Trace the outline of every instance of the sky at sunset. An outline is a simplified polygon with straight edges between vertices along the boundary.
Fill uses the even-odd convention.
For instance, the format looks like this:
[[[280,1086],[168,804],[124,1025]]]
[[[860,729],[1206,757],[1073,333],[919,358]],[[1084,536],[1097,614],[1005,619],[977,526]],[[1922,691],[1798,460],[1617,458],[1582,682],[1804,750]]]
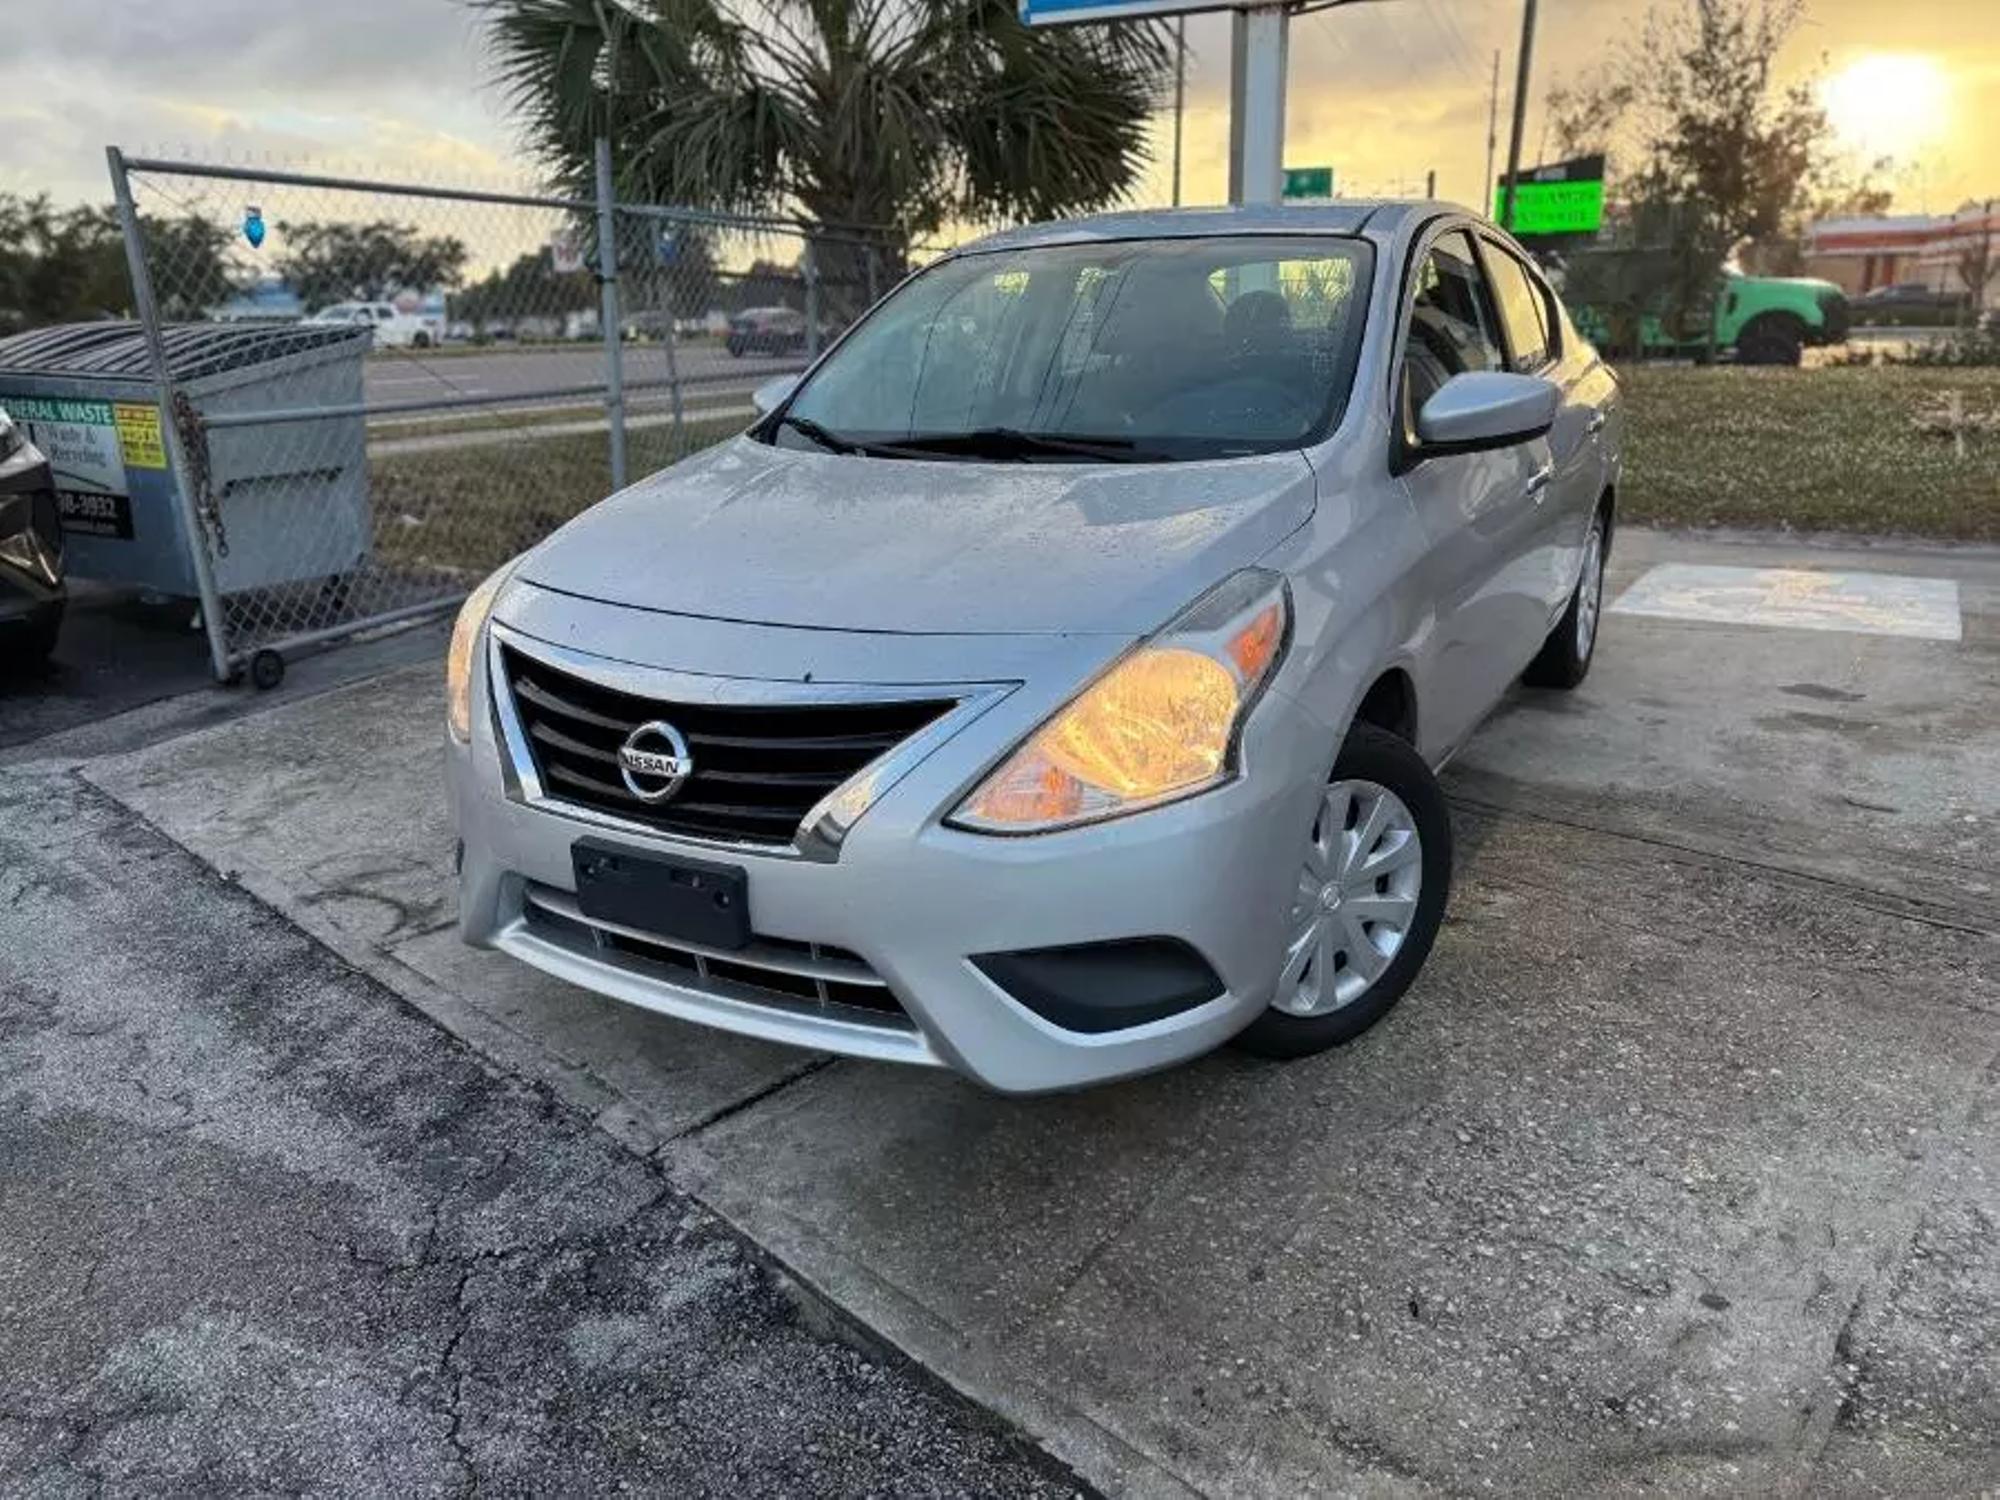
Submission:
[[[0,191],[50,191],[64,201],[108,199],[102,146],[115,141],[137,152],[497,185],[521,183],[526,175],[508,119],[489,88],[473,14],[450,0],[348,0],[338,5],[282,0],[115,0],[0,0],[10,42],[0,53]],[[1440,195],[1476,202],[1485,163],[1491,58],[1502,51],[1502,157],[1520,0],[1378,0],[1293,21],[1288,109],[1288,164],[1331,164],[1352,193],[1420,190],[1426,170],[1437,170]],[[1898,157],[1898,209],[1944,211],[1969,198],[2000,194],[2000,0],[1814,0],[1783,61],[1789,77],[1825,66],[1826,100],[1845,141],[1861,152]],[[1227,126],[1228,21],[1212,14],[1189,19],[1190,64],[1183,198],[1208,203],[1224,197]],[[1579,78],[1636,30],[1646,6],[1633,0],[1543,0],[1532,103],[1555,78]],[[1137,199],[1164,204],[1170,195],[1169,122],[1157,121],[1158,158]],[[1526,156],[1535,156],[1540,110],[1530,109]]]

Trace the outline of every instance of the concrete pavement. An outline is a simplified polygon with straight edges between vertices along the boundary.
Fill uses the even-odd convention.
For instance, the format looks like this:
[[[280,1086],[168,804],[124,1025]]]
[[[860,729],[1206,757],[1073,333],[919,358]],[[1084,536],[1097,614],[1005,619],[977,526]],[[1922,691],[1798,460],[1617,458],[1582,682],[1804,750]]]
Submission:
[[[1657,561],[1852,568],[1956,581],[1964,638],[1951,643],[1608,615],[1598,666],[1579,695],[1517,694],[1448,773],[1460,843],[1460,882],[1432,964],[1395,1016],[1352,1048],[1287,1067],[1222,1055],[1162,1076],[1066,1099],[996,1100],[948,1076],[822,1059],[705,1033],[607,1003],[455,942],[431,668],[406,670],[80,767],[86,778],[515,1074],[580,1108],[847,1311],[1111,1490],[1135,1493],[1791,1492],[1978,1493],[2000,1466],[2000,911],[2000,555],[1627,534],[1613,556],[1613,596]]]

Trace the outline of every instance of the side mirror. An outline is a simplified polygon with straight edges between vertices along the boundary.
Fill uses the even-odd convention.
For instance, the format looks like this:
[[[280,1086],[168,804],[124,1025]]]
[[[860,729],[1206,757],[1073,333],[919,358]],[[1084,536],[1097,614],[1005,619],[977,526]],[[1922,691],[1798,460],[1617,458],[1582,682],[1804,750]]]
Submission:
[[[1417,436],[1425,451],[1470,452],[1509,446],[1544,435],[1551,429],[1560,406],[1561,393],[1553,383],[1539,377],[1499,372],[1472,372],[1450,377],[1426,402],[1417,416]]]
[[[756,387],[752,394],[752,402],[756,412],[760,418],[770,413],[787,399],[798,384],[798,377],[794,375],[782,375],[773,378]]]

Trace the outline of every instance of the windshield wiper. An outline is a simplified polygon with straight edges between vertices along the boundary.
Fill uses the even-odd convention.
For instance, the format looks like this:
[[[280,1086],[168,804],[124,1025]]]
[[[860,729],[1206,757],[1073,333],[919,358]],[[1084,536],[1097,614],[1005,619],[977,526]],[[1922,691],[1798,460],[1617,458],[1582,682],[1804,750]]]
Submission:
[[[777,425],[790,427],[833,453],[897,459],[962,457],[1025,461],[1038,457],[1084,458],[1107,462],[1143,462],[1164,460],[1163,454],[1138,449],[1131,440],[1118,437],[1044,435],[1003,427],[913,435],[888,441],[864,441],[833,431],[813,419],[786,413]]]
[[[1136,462],[1161,461],[1165,455],[1138,448],[1131,439],[1108,436],[1072,436],[1034,433],[998,426],[965,431],[917,434],[888,443],[869,445],[868,451],[890,456],[963,455],[967,457],[1028,460],[1039,456],[1079,457],[1108,462]]]
[[[788,413],[779,419],[779,427],[789,426],[834,453],[859,453],[868,451],[868,446],[830,430],[812,419]]]

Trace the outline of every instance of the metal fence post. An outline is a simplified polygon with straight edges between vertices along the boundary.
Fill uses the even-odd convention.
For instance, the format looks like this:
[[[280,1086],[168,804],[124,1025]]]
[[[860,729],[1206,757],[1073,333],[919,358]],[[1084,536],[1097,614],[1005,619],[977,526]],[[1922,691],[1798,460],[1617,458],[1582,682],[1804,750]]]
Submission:
[[[683,391],[678,367],[677,348],[677,332],[671,306],[668,311],[668,320],[666,349],[668,384],[671,406],[673,441],[673,454],[676,459],[682,456],[686,439]]]
[[[221,599],[214,576],[207,535],[191,482],[193,471],[183,447],[176,417],[176,391],[165,347],[143,236],[130,187],[126,161],[120,148],[108,145],[106,153],[123,238],[135,308],[154,369],[161,410],[161,430],[175,482],[176,502],[188,540],[204,629],[216,679],[223,683],[231,678],[231,663]]]
[[[598,273],[600,285],[600,322],[606,357],[606,408],[609,432],[609,459],[613,491],[625,488],[627,481],[626,441],[616,239],[616,218],[613,198],[610,141],[601,135],[595,142],[595,169],[598,227]]]
[[[814,242],[808,231],[804,238],[804,247],[801,258],[801,268],[804,281],[806,330],[806,356],[809,361],[817,358],[820,351],[820,283]]]

